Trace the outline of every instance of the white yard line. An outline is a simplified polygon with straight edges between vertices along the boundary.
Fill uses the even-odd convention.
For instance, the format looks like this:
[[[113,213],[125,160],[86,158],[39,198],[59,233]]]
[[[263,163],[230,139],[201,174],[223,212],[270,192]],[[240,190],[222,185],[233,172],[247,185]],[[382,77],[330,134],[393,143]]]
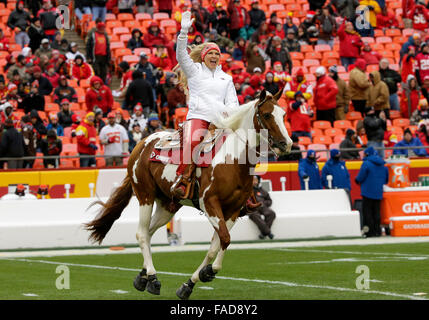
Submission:
[[[423,254],[401,253],[390,253],[382,252],[384,253],[377,252],[373,252],[351,251],[339,251],[335,250],[303,249],[278,248],[280,249],[276,249],[276,250],[285,251],[298,252],[305,253],[309,252],[316,253],[321,253],[344,254],[367,255],[376,255],[397,256],[411,260],[420,260],[420,259],[425,257],[429,257],[429,255]],[[420,258],[419,259],[414,259],[416,258]]]
[[[321,240],[285,242],[275,242],[263,241],[256,243],[232,243],[227,250],[244,249],[268,249],[285,248],[308,247],[340,246],[347,245],[366,245],[389,244],[412,243],[429,243],[429,237],[382,237],[378,238],[371,238]],[[94,248],[88,249],[70,249],[48,250],[20,251],[0,252],[0,258],[37,257],[48,257],[63,256],[96,254],[100,255],[111,254],[126,254],[141,253],[140,247],[126,248],[123,250],[111,250],[107,248]],[[151,248],[151,252],[172,252],[195,251],[207,251],[210,244],[200,244],[196,245],[190,244],[189,245],[173,246],[155,246]],[[417,254],[409,254],[415,256]]]
[[[217,279],[236,281],[251,283],[256,283],[276,285],[280,285],[288,287],[298,287],[345,292],[350,292],[362,294],[374,294],[413,300],[429,300],[422,297],[418,297],[414,295],[398,294],[399,293],[371,290],[361,290],[350,288],[305,284],[301,284],[292,282],[257,279],[238,278],[221,276],[216,276]],[[21,259],[8,259],[7,260],[24,262],[63,265],[79,267],[90,268],[103,269],[138,272],[142,270],[138,269],[107,266],[61,262],[43,260]],[[190,274],[171,272],[157,271],[157,274],[162,274],[174,276],[187,277],[192,276]]]

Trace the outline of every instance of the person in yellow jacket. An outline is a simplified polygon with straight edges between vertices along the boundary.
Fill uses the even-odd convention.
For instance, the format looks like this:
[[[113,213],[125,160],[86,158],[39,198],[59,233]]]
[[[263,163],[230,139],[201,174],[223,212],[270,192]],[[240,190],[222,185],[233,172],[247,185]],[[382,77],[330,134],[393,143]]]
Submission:
[[[284,89],[284,93],[287,99],[291,100],[294,99],[295,93],[299,91],[303,92],[303,97],[307,100],[311,99],[313,94],[312,85],[308,83],[305,77],[303,70],[299,68],[296,73],[292,80],[287,82],[285,87]]]
[[[381,9],[377,1],[373,0],[361,0],[357,9],[358,10],[363,10],[364,12],[364,16],[365,20],[369,22],[373,28],[376,28],[377,24],[376,14],[381,13]]]

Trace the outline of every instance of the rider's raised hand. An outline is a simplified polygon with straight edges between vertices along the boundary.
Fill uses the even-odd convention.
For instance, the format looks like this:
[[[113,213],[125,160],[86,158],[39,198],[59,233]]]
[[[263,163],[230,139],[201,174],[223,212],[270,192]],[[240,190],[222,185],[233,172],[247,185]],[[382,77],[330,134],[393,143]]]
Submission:
[[[194,19],[195,18],[191,19],[191,12],[189,11],[187,11],[182,14],[181,25],[181,32],[186,33],[188,32],[189,28],[193,25],[194,21]]]

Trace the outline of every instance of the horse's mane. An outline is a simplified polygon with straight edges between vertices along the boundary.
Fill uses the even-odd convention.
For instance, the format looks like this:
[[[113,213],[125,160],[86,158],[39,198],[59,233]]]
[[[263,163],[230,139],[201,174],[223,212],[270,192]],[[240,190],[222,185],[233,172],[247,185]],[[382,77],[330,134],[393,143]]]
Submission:
[[[234,113],[230,114],[226,119],[220,116],[214,121],[216,127],[224,129],[230,129],[234,131],[242,127],[242,122],[251,115],[253,117],[253,109],[257,101],[256,99],[244,104],[239,106]]]

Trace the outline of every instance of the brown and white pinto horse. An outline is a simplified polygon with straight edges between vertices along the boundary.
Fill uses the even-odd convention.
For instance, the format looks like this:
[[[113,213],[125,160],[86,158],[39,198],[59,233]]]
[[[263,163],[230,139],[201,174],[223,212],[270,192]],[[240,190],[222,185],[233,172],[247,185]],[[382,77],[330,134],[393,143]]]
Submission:
[[[265,129],[269,137],[264,139],[271,148],[277,148],[282,153],[290,152],[292,143],[284,124],[284,112],[277,104],[277,100],[281,94],[281,89],[274,97],[263,90],[258,99],[239,107],[236,113],[216,124],[219,127],[228,128],[230,132],[207,168],[197,168],[196,174],[199,184],[199,206],[215,229],[209,250],[204,260],[189,280],[175,292],[180,299],[188,299],[196,282],[200,281],[205,282],[213,280],[222,267],[222,261],[226,250],[230,242],[230,230],[238,218],[243,207],[253,191],[252,177],[249,173],[257,163],[252,164],[247,153],[252,151],[258,153],[263,137],[260,133]],[[141,291],[146,290],[153,294],[160,294],[161,283],[158,281],[152,260],[150,244],[151,238],[155,231],[170,221],[174,214],[180,209],[181,205],[177,201],[175,206],[171,206],[171,198],[170,188],[175,179],[177,165],[149,161],[150,156],[156,142],[169,132],[156,132],[142,141],[134,148],[128,163],[128,173],[121,186],[116,189],[106,203],[96,202],[103,206],[97,217],[85,225],[91,233],[89,238],[100,244],[116,219],[118,219],[134,193],[139,201],[140,219],[136,237],[141,248],[144,260],[143,269],[134,280],[134,287]],[[152,214],[154,202],[156,202],[156,211]],[[208,264],[214,259],[213,264]]]

